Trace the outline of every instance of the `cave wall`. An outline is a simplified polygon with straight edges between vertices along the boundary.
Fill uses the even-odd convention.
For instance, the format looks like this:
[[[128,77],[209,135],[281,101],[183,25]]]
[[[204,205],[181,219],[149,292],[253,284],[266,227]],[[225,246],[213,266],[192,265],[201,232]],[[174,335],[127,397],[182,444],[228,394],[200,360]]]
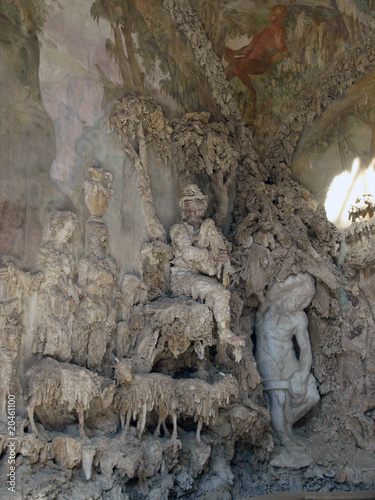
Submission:
[[[20,476],[25,483],[25,498],[34,498],[53,476],[51,493],[57,499],[67,488],[66,470],[73,479],[73,493],[87,499],[123,488],[123,495],[164,498],[185,492],[187,498],[204,498],[210,483],[223,498],[241,498],[247,495],[289,489],[368,489],[375,483],[375,474],[369,457],[373,451],[374,401],[372,291],[372,225],[345,230],[328,220],[324,208],[328,187],[338,174],[349,172],[356,157],[363,172],[373,159],[374,2],[297,2],[285,5],[287,15],[282,21],[287,49],[282,58],[251,77],[252,91],[236,76],[227,82],[225,48],[240,49],[270,24],[269,15],[276,2],[161,1],[108,1],[0,0],[1,101],[2,107],[0,139],[4,158],[0,171],[0,251],[3,275],[1,287],[6,335],[13,335],[8,319],[21,329],[18,351],[10,363],[16,379],[17,409],[25,431],[17,453]],[[155,240],[150,231],[159,220],[165,231],[164,245],[170,245],[170,228],[182,218],[178,203],[185,185],[195,181],[209,197],[209,211],[230,241],[237,266],[230,284],[233,332],[245,336],[245,355],[232,372],[240,386],[240,394],[228,414],[224,412],[206,429],[210,439],[200,449],[191,439],[192,422],[179,422],[187,432],[180,452],[164,440],[140,443],[123,444],[116,432],[121,426],[115,409],[91,408],[86,420],[94,435],[92,447],[76,435],[77,413],[51,414],[46,441],[34,437],[28,424],[26,371],[39,363],[37,352],[31,352],[37,324],[38,279],[41,244],[50,241],[49,218],[55,210],[72,210],[78,218],[71,249],[76,265],[89,251],[86,240],[86,221],[93,215],[85,199],[84,185],[92,165],[112,175],[108,205],[99,217],[108,230],[109,254],[116,268],[117,292],[133,293],[132,299],[118,309],[110,327],[118,351],[126,358],[139,352],[128,347],[142,345],[143,304],[140,291],[144,285],[153,316],[152,302],[172,293],[164,274],[168,250],[158,248],[157,260],[146,261],[147,244]],[[318,436],[308,455],[291,457],[288,470],[280,455],[272,455],[274,444],[260,379],[253,354],[255,313],[272,285],[298,273],[308,273],[315,278],[316,294],[307,311],[313,355],[313,370],[322,400],[297,429],[303,437]],[[152,371],[171,376],[189,371],[199,377],[202,369],[192,349],[175,361],[170,354],[152,353]],[[146,164],[155,216],[149,214],[137,158]],[[135,124],[147,117],[152,121],[143,123],[147,149],[145,157]],[[204,371],[215,373],[212,347]],[[108,370],[100,374],[113,382],[112,359],[108,359]],[[84,476],[81,469],[86,458],[95,472]],[[116,448],[116,460],[104,452],[110,443]],[[54,478],[50,466],[51,459],[58,469]],[[48,419],[40,408],[38,420]],[[329,446],[329,458],[321,458]],[[17,306],[7,302],[17,297]],[[136,112],[129,95],[140,109]],[[196,453],[197,463],[188,462]],[[248,475],[240,472],[243,463]]]

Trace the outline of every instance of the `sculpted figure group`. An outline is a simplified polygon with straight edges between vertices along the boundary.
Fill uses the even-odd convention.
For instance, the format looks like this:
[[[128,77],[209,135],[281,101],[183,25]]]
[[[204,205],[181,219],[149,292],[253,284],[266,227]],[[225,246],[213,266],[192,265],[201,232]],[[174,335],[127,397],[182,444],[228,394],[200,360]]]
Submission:
[[[74,327],[73,342],[74,362],[89,369],[101,371],[106,363],[106,356],[116,325],[116,314],[117,292],[119,288],[118,273],[115,262],[108,254],[108,229],[102,221],[91,217],[86,224],[86,240],[89,253],[80,259],[78,269],[78,284],[81,298],[77,313],[77,319]]]
[[[29,382],[29,411],[32,431],[38,431],[34,421],[34,411],[49,404],[58,404],[56,397],[47,401],[47,395],[62,389],[60,401],[79,413],[81,435],[85,437],[84,415],[94,400],[103,399],[100,387],[111,387],[102,404],[107,408],[116,392],[112,371],[115,362],[117,319],[121,302],[118,271],[115,260],[108,254],[108,230],[102,219],[111,190],[109,185],[113,177],[94,167],[90,172],[93,179],[85,183],[85,199],[91,214],[86,223],[86,240],[87,254],[81,258],[77,270],[71,244],[77,221],[76,215],[69,211],[57,211],[52,216],[50,224],[50,238],[40,249],[37,268],[40,274],[34,329],[33,353],[42,358],[27,374]],[[270,287],[258,311],[256,321],[256,357],[265,392],[269,399],[273,429],[283,445],[295,440],[291,427],[319,401],[315,378],[310,374],[312,359],[305,310],[315,293],[314,281],[308,274],[298,274]],[[182,211],[182,222],[171,227],[171,269],[165,282],[170,284],[170,292],[176,297],[184,297],[201,301],[212,310],[217,332],[217,353],[216,364],[220,367],[233,368],[237,364],[228,356],[227,347],[237,362],[241,360],[244,338],[233,334],[231,330],[230,292],[227,287],[233,270],[230,260],[230,245],[212,220],[207,217],[208,199],[194,183],[184,189],[180,204]],[[156,409],[164,415],[173,414],[176,426],[176,415],[184,410],[159,408],[158,397],[151,399],[144,387],[159,374],[134,371],[133,386],[123,385],[116,401],[127,415],[127,431],[130,423],[130,417],[139,408],[144,428],[147,411]],[[206,390],[208,414],[213,416],[213,405],[224,407],[230,400],[225,388],[218,383]],[[88,390],[73,386],[80,383],[71,379],[75,372],[86,383]],[[199,441],[203,416],[193,412],[199,421],[197,436]],[[43,368],[44,375],[37,377],[34,372]],[[56,377],[45,375],[50,370],[56,370]],[[237,394],[238,383],[234,380],[233,395]],[[130,360],[124,359],[135,370],[139,369]],[[158,296],[148,296],[148,301],[159,300]],[[204,387],[204,380],[192,386]],[[172,383],[174,395],[177,386]]]

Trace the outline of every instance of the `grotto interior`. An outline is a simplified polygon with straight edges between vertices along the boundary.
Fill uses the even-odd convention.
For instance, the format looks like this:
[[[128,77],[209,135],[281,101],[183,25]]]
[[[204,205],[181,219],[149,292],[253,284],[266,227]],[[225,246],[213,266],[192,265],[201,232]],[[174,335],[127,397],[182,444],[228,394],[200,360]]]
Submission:
[[[375,498],[375,171],[375,1],[287,0],[282,2],[245,0],[0,0],[0,145],[2,153],[0,172],[0,499],[163,500],[173,499],[236,500],[277,493],[280,498]]]

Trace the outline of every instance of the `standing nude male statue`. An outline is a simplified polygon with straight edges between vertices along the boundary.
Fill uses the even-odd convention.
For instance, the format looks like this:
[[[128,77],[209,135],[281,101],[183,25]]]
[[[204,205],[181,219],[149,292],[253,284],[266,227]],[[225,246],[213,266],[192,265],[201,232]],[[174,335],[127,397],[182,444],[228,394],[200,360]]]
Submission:
[[[292,431],[292,425],[305,415],[320,399],[315,378],[310,372],[312,363],[312,356],[307,327],[308,319],[304,310],[310,303],[315,293],[314,279],[310,275],[301,273],[297,275],[291,275],[283,283],[275,283],[267,293],[265,302],[259,307],[256,318],[256,358],[260,374],[263,379],[263,388],[270,401],[271,420],[273,428],[282,445],[295,440]],[[295,342],[298,346],[297,352],[295,348]]]

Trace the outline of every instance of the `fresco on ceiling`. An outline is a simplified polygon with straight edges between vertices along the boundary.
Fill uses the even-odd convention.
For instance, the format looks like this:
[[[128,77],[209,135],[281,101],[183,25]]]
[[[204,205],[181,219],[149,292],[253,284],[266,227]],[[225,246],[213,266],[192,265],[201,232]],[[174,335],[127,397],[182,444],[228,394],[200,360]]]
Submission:
[[[232,0],[194,0],[194,6],[217,55],[221,58],[224,70],[247,122],[254,132],[254,145],[260,153],[265,150],[275,132],[298,100],[310,85],[314,85],[322,71],[326,68],[350,46],[369,33],[374,28],[375,2],[358,0],[347,2],[320,0],[307,0],[285,2]]]
[[[354,197],[371,192],[375,192],[375,184],[372,180],[373,165],[375,158],[375,72],[372,72],[350,88],[343,97],[335,101],[323,115],[314,121],[313,125],[304,131],[301,137],[292,161],[292,171],[295,178],[309,189],[314,195],[318,202],[325,203],[329,217],[339,226],[349,225],[348,212],[348,206],[355,201]],[[328,190],[332,184],[332,190]]]
[[[91,16],[99,23],[104,21],[110,24],[113,37],[106,40],[106,49],[109,57],[116,61],[121,75],[122,83],[121,94],[134,93],[141,95],[155,94],[155,85],[164,97],[176,103],[166,107],[178,108],[180,112],[204,110],[209,111],[214,117],[218,117],[218,111],[211,96],[210,89],[203,71],[194,56],[189,44],[184,37],[169,14],[168,10],[162,6],[159,0],[95,0],[91,7]],[[109,89],[108,83],[103,77],[104,84]]]
[[[277,129],[306,89],[318,79],[321,72],[325,69],[351,45],[358,41],[375,27],[375,0],[356,0],[349,2],[322,0],[291,1],[283,3],[273,1],[225,0],[191,0],[215,52],[222,62],[223,69],[247,122],[254,132],[254,144],[260,153],[265,149]],[[158,88],[168,102],[175,104],[180,111],[210,111],[214,118],[219,117],[206,79],[192,52],[189,44],[159,0],[95,0],[91,7],[91,16],[98,22],[109,22],[113,36],[106,40],[106,49],[109,57],[116,61],[122,78],[122,92],[150,94]]]

